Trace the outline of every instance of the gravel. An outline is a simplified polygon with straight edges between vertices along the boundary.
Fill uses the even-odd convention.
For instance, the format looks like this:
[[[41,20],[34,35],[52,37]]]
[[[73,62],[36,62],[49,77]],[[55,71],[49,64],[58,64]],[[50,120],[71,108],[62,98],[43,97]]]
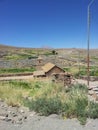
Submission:
[[[60,117],[59,115],[53,114],[47,117],[37,115],[33,110],[32,112],[27,109],[28,108],[20,107],[20,108],[8,106],[6,103],[1,100],[0,101],[0,130],[73,130],[71,129],[76,130],[98,130],[98,119],[94,120],[92,119],[88,119],[88,120],[85,126],[80,125],[79,121],[76,119],[65,119],[65,120]]]

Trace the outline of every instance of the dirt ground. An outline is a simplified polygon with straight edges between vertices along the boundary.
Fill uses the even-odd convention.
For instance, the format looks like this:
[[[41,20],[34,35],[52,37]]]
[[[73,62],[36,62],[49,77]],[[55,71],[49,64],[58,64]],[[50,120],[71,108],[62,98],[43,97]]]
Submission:
[[[88,87],[93,87],[98,86],[98,81],[89,81],[89,86],[87,84],[87,80],[77,79],[74,81],[82,84],[86,84]]]
[[[33,79],[33,75],[28,75],[30,76],[16,76],[4,77],[0,77],[1,82],[3,80],[11,80],[24,79]]]

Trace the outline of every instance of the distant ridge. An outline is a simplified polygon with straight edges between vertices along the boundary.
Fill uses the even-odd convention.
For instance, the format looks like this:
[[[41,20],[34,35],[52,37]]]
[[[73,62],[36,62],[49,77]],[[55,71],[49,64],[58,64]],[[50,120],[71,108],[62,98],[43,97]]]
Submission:
[[[21,48],[25,48],[27,47],[23,47],[13,46],[5,44],[0,44],[0,48],[15,48],[20,49],[18,48],[23,49]]]
[[[21,47],[8,45],[4,44],[0,44],[0,50],[5,49],[5,50],[9,49],[8,50],[13,49],[17,50],[15,49],[23,49],[30,50],[28,49],[41,50],[39,49],[44,50],[42,49],[47,50],[88,50],[85,48],[58,48],[46,47],[44,46],[39,48],[35,48],[31,47],[32,48],[28,47]],[[98,52],[98,48],[90,48],[90,50],[97,50]]]
[[[4,49],[9,48],[9,49],[16,48],[20,48],[18,47],[13,46],[2,44],[0,44],[0,49]]]

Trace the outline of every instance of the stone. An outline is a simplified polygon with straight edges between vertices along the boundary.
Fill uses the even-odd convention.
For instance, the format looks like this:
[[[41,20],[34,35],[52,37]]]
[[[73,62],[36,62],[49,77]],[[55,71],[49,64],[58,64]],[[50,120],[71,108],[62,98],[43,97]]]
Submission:
[[[15,123],[17,122],[14,120],[12,120],[13,125]]]
[[[14,113],[12,116],[14,117],[18,116],[18,115]]]
[[[12,111],[8,111],[9,115],[11,112]]]
[[[20,121],[16,121],[16,124],[20,124],[20,125],[24,122]]]
[[[6,118],[7,117],[1,116],[0,115],[0,120],[5,120]]]
[[[0,116],[8,117],[8,113],[5,112],[1,110],[0,112]]]
[[[56,114],[52,114],[48,117],[53,118],[57,118],[58,120],[59,116]]]
[[[23,113],[24,113],[24,110],[21,109],[20,112]]]
[[[27,116],[24,116],[24,119],[27,119]]]
[[[94,93],[91,89],[89,92],[89,95],[93,95]]]
[[[97,86],[96,88],[93,88],[93,91],[98,91],[98,90]]]
[[[5,105],[3,104],[1,104],[1,107],[5,107]]]
[[[18,121],[22,121],[22,117],[20,117],[19,116]]]
[[[32,117],[37,113],[33,112],[28,116]]]
[[[12,120],[11,118],[5,118],[5,121],[8,122]]]

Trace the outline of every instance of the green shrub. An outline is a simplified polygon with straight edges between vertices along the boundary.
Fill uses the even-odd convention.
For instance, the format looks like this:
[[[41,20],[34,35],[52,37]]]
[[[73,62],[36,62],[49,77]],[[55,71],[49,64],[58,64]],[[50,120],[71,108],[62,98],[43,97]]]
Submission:
[[[66,114],[62,113],[68,117],[73,117],[73,116],[78,117],[82,116],[81,117],[83,116],[84,117],[86,112],[87,104],[88,106],[88,101],[87,97],[83,97],[85,98],[81,97],[83,98],[79,97],[80,96],[76,97],[71,96],[68,100],[67,98],[67,102],[66,100],[65,103],[63,107],[63,112],[66,112],[64,113]]]
[[[89,105],[87,113],[88,117],[95,119],[98,118],[98,103],[90,102]]]
[[[82,68],[80,71],[75,74],[75,77],[78,78],[80,76],[86,76],[87,74],[87,69],[86,68]],[[90,76],[98,76],[98,68],[95,66],[91,67],[90,68]]]
[[[65,101],[63,105],[63,111],[62,109],[63,113],[63,116],[65,116],[69,118],[69,117],[71,118],[76,117],[82,120],[80,120],[81,122],[81,124],[83,124],[82,122],[83,120],[81,119],[87,118],[86,113],[87,108],[88,104],[88,102],[87,91],[88,91],[86,86],[85,85],[77,84],[75,86],[74,84],[70,90],[69,88],[69,92],[67,92],[68,95],[66,100]],[[86,123],[86,119],[84,122]]]
[[[87,94],[88,93],[88,89],[86,85],[84,84],[74,84],[76,85],[72,85],[72,89],[69,90],[74,91],[82,92]]]
[[[79,120],[81,125],[85,125],[87,121],[87,117],[86,116],[82,117],[84,116],[80,117],[82,116],[78,117],[78,121]]]
[[[52,114],[62,114],[62,116],[65,116],[69,118],[76,117],[80,119],[81,123],[82,124],[86,123],[86,120],[87,116],[86,111],[88,104],[87,91],[87,87],[85,85],[77,84],[73,86],[72,86],[66,94],[66,90],[64,88],[60,89],[60,92],[58,87],[57,89],[55,85],[51,87],[46,89],[47,91],[43,91],[42,95],[39,95],[41,96],[34,99],[32,101],[28,101],[28,99],[25,103],[30,109],[35,111],[39,113],[41,114],[39,115],[44,115],[46,116]],[[62,93],[66,95],[62,101]],[[51,94],[52,93],[52,97],[50,96],[49,98],[48,94]],[[51,92],[54,90],[55,87],[55,93],[53,93]],[[41,89],[40,87],[39,91]],[[58,92],[57,94],[57,90]],[[47,94],[45,93],[47,92]],[[55,94],[56,93],[56,96]]]
[[[66,67],[68,68],[64,68],[64,71],[70,72],[70,68]]]
[[[46,97],[41,97],[43,98],[36,98],[38,99],[31,101],[33,102],[28,101],[30,102],[25,102],[26,105],[29,106],[30,110],[33,110],[37,112],[41,115],[47,116],[51,114],[60,114],[62,108],[62,104],[59,98],[56,97],[52,98],[46,99]]]
[[[76,109],[76,113],[77,117],[84,117],[86,113],[86,109],[88,104],[88,100],[87,97],[83,97],[85,98],[77,98],[76,101],[76,107],[75,105]]]

